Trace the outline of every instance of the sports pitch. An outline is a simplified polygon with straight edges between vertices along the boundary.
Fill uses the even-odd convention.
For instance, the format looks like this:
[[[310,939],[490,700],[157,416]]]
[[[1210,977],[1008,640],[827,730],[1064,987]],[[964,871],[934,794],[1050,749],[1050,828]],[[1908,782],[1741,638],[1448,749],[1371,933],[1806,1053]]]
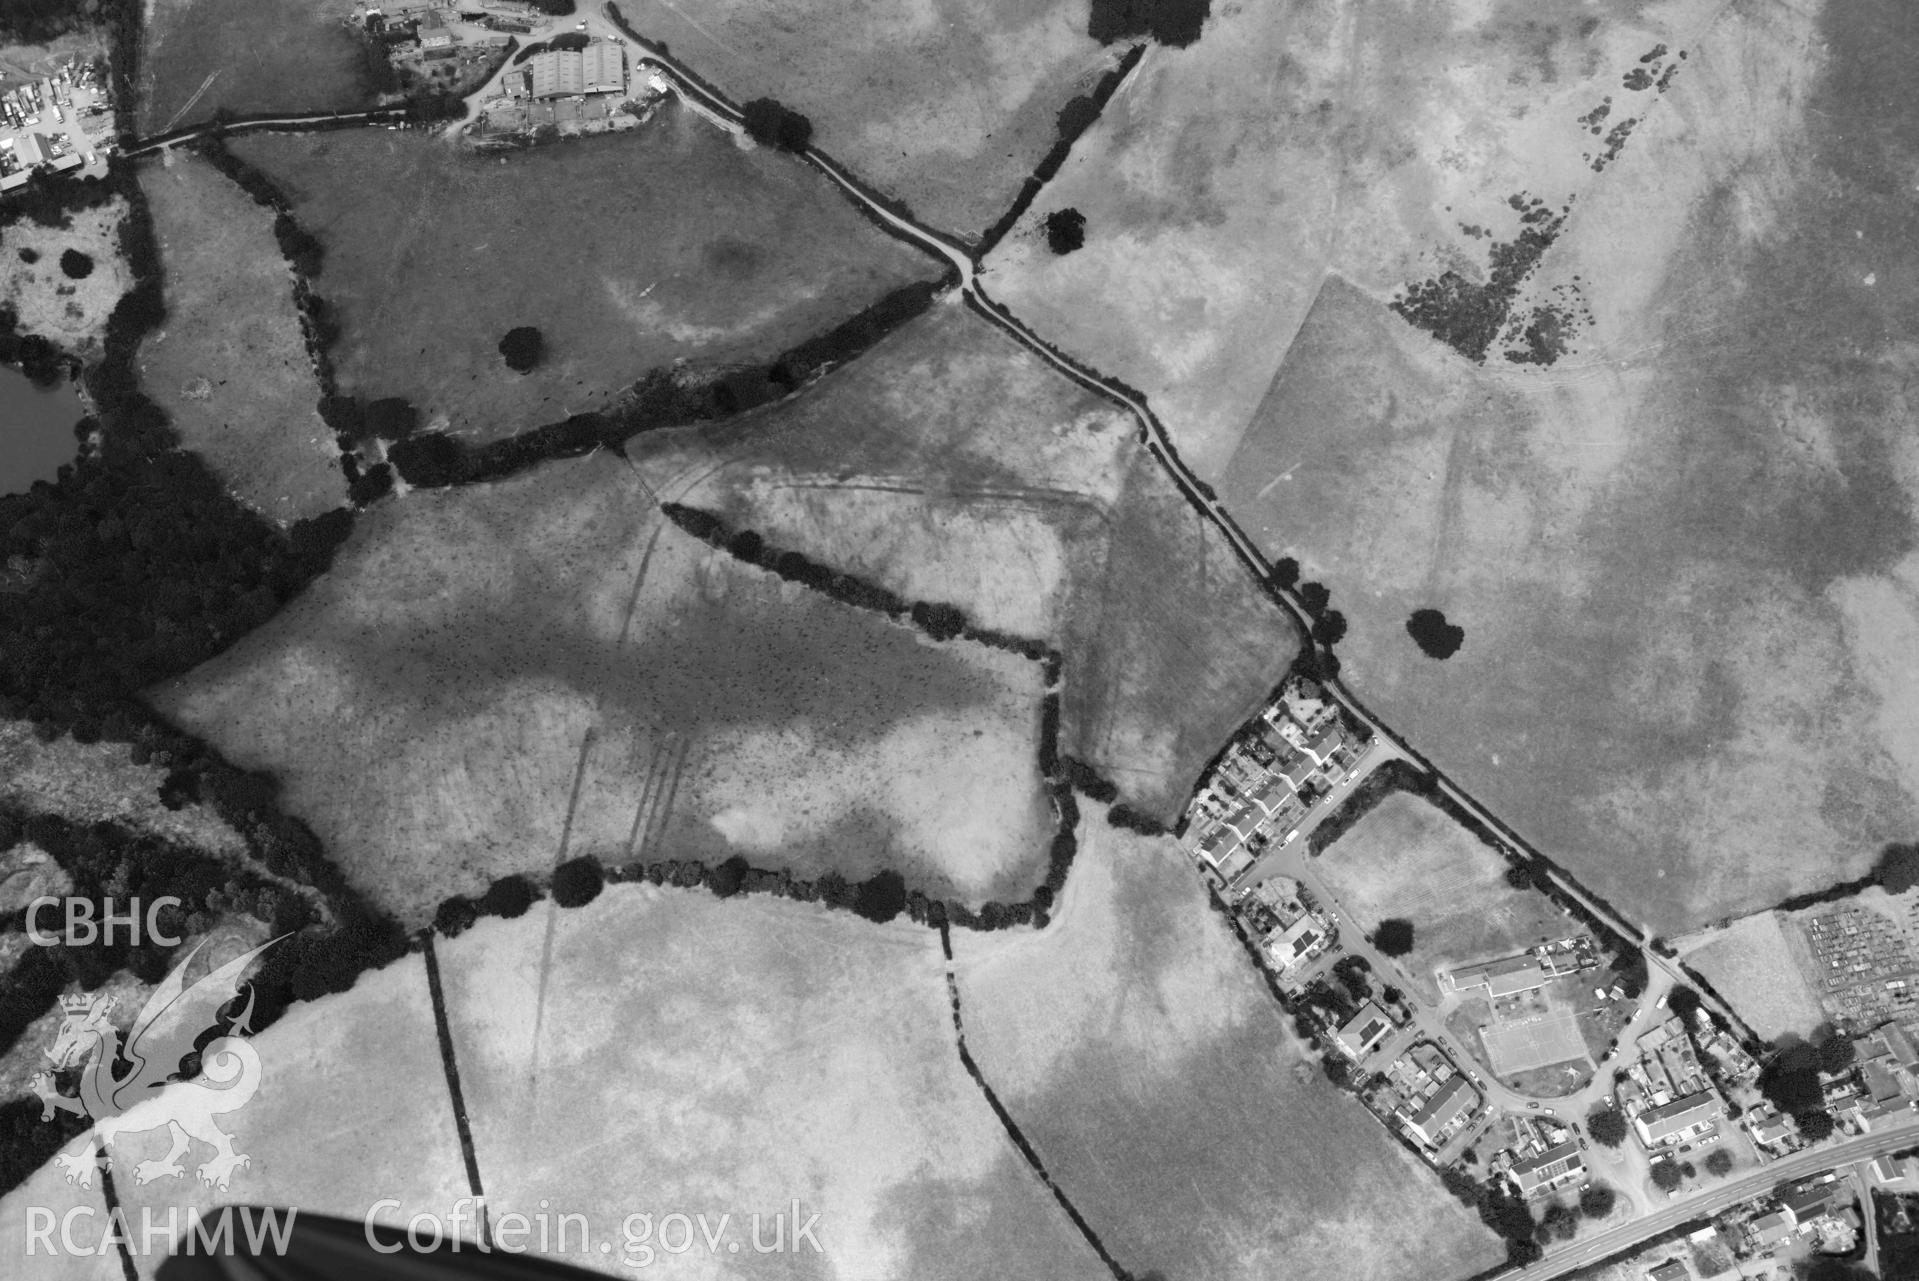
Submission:
[[[1588,1053],[1574,1014],[1571,1010],[1557,1010],[1519,1023],[1495,1024],[1482,1027],[1481,1033],[1488,1056],[1496,1074],[1505,1077],[1538,1068],[1569,1061],[1588,1062]]]

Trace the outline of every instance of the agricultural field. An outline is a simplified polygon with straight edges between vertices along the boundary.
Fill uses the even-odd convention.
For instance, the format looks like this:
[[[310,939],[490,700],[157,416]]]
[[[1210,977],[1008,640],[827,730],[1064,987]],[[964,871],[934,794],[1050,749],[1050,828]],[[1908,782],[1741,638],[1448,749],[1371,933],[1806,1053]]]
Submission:
[[[343,332],[332,354],[343,391],[371,398],[402,396],[419,408],[424,424],[487,440],[605,406],[638,377],[682,358],[709,366],[769,357],[838,324],[894,288],[939,275],[936,263],[877,231],[817,171],[769,149],[746,149],[674,101],[642,128],[503,154],[477,155],[416,131],[356,130],[304,136],[260,135],[234,140],[233,151],[274,178],[293,200],[295,217],[326,246],[326,266],[316,288],[334,307]],[[539,367],[524,376],[505,367],[497,345],[508,330],[525,324],[541,330],[547,352]]]
[[[517,920],[488,919],[440,948],[447,1009],[490,1213],[534,1213],[547,1205],[581,1214],[607,1237],[633,1212],[650,1214],[657,1235],[631,1248],[617,1236],[611,1256],[573,1254],[566,1261],[626,1276],[644,1261],[665,1276],[962,1278],[1024,1274],[1090,1281],[1109,1275],[1017,1151],[958,1058],[938,936],[901,919],[883,926],[809,904],[619,884],[574,911],[541,904]],[[681,1256],[662,1249],[664,1214],[705,1215],[707,1226],[740,1243],[738,1255],[703,1245]],[[756,1254],[749,1248],[754,1214],[770,1244],[776,1214],[786,1215],[787,1254]],[[803,1220],[816,1213],[819,1254],[792,1236],[795,1199]],[[674,1029],[671,1038],[632,1034],[634,1029]]]
[[[199,1143],[182,1159],[183,1174],[140,1184],[135,1171],[141,1162],[163,1158],[169,1146],[165,1129],[126,1134],[112,1147],[114,1186],[130,1223],[140,1276],[151,1279],[166,1253],[162,1235],[152,1257],[138,1253],[143,1209],[164,1226],[171,1206],[184,1224],[188,1205],[206,1214],[218,1205],[294,1206],[309,1213],[403,1224],[416,1212],[446,1215],[468,1187],[421,956],[412,955],[362,977],[350,991],[292,1007],[277,1023],[251,1038],[261,1064],[259,1088],[243,1108],[221,1115],[219,1124],[251,1163],[234,1171],[224,1191],[200,1181],[197,1169],[212,1153]],[[47,1202],[57,1214],[99,1192],[61,1183]],[[400,1206],[373,1207],[381,1199],[399,1200]]]
[[[988,288],[1044,336],[1149,395],[1188,463],[1213,483],[1232,475],[1233,451],[1329,273],[1338,273],[1381,304],[1411,283],[1449,271],[1485,284],[1496,247],[1520,242],[1524,225],[1509,200],[1523,193],[1557,215],[1597,181],[1592,116],[1604,104],[1607,130],[1666,111],[1659,89],[1628,90],[1623,82],[1657,44],[1680,50],[1719,6],[1706,0],[1435,6],[1404,0],[1383,4],[1285,2],[1215,7],[1199,42],[1184,50],[1155,49],[989,263]],[[1048,250],[1040,221],[1062,207],[1085,215],[1085,247],[1062,258]],[[1577,319],[1570,294],[1561,308]]]
[[[1400,792],[1388,796],[1327,849],[1314,869],[1367,935],[1385,918],[1402,918],[1414,923],[1414,950],[1400,962],[1430,1003],[1439,1000],[1435,970],[1517,953],[1545,940],[1567,937],[1576,928],[1563,910],[1538,891],[1515,889],[1504,878],[1509,865],[1501,855],[1425,799]]]
[[[665,522],[625,462],[606,454],[545,466],[517,480],[452,492],[420,492],[367,511],[329,573],[274,619],[211,663],[149,694],[164,713],[245,765],[267,767],[285,781],[284,804],[312,824],[356,887],[412,925],[430,919],[440,900],[513,871],[543,872],[569,853],[593,853],[608,861],[743,857],[811,878],[831,868],[855,880],[889,866],[934,896],[1023,899],[1042,878],[1054,822],[1037,773],[1041,665],[966,641],[938,645],[880,615],[840,604],[713,550]]]
[[[1298,650],[1284,611],[1266,601],[1217,535],[1183,501],[1161,468],[1138,447],[1132,419],[1066,380],[975,315],[957,306],[933,308],[851,365],[786,403],[713,431],[662,434],[632,443],[634,460],[662,496],[707,510],[832,566],[878,581],[910,599],[950,600],[985,625],[1046,639],[1064,652],[1062,748],[1096,765],[1119,783],[1131,801],[1170,819],[1180,812],[1205,763],[1276,688]]]
[[[155,764],[135,764],[129,744],[112,742],[80,743],[68,735],[42,743],[26,721],[0,721],[0,803],[15,804],[30,812],[51,813],[81,825],[108,820],[222,857],[241,858],[248,852],[240,836],[205,804],[195,802],[173,811],[160,802],[158,792],[168,770]]]
[[[142,342],[137,358],[143,389],[166,411],[185,448],[200,454],[235,493],[261,513],[284,524],[345,504],[347,491],[333,434],[316,412],[320,393],[293,296],[294,278],[273,234],[274,215],[201,157],[171,150],[141,167],[141,182],[149,202],[164,275],[165,323]]]
[[[80,1190],[65,1181],[65,1172],[50,1163],[0,1199],[0,1256],[13,1260],[27,1258],[31,1207],[61,1206],[61,1214],[81,1205],[91,1210],[91,1216],[76,1217],[74,1241],[85,1247],[85,1253],[60,1251],[49,1254],[42,1243],[33,1261],[37,1281],[125,1281],[117,1250],[109,1244],[102,1253],[93,1252],[105,1236],[107,1208],[98,1179],[90,1190]]]
[[[22,333],[41,335],[63,350],[89,361],[100,357],[107,318],[132,281],[119,247],[120,229],[126,215],[126,202],[117,198],[99,207],[70,213],[66,226],[45,226],[24,217],[0,226],[0,304],[14,309]],[[61,267],[62,256],[71,249],[91,259],[92,269],[78,279]]]
[[[345,23],[353,14],[353,0],[150,0],[141,61],[141,99],[138,110],[140,130],[149,135],[209,120],[222,110],[239,115],[302,114],[360,109],[372,105],[373,91],[368,50]]]
[[[695,8],[667,0],[621,0],[620,11],[641,36],[668,44],[673,54],[739,103],[768,95],[807,115],[815,127],[814,142],[870,184],[907,202],[926,223],[961,238],[975,239],[1009,207],[1026,177],[1055,142],[1057,113],[1117,61],[1124,45],[1103,48],[1086,34],[1088,11],[1085,0],[937,0],[914,6],[821,0],[797,4],[760,0],[718,0]]]
[[[969,1050],[1054,1177],[1119,1262],[1135,1275],[1201,1275],[1228,1280],[1289,1274],[1305,1258],[1325,1281],[1403,1275],[1441,1278],[1478,1272],[1502,1255],[1499,1243],[1357,1103],[1327,1083],[1208,897],[1190,861],[1171,838],[1144,839],[1107,826],[1100,807],[1087,805],[1079,855],[1051,926],[1039,933],[954,934],[955,963]],[[1379,1196],[1390,1187],[1394,1214],[1378,1215]]]
[[[1797,929],[1778,912],[1768,911],[1737,919],[1728,925],[1677,941],[1684,962],[1701,974],[1759,1036],[1770,1041],[1790,1034],[1809,1039],[1828,1019],[1801,966],[1801,955],[1807,951],[1805,942],[1789,940],[1785,931]]]
[[[1538,290],[1579,282],[1595,318],[1576,356],[1547,371],[1473,366],[1385,311],[1360,288],[1329,280],[1231,463],[1224,501],[1271,555],[1295,555],[1349,616],[1344,676],[1369,704],[1495,812],[1633,918],[1671,936],[1866,872],[1886,845],[1919,827],[1919,547],[1912,519],[1919,443],[1905,428],[1904,327],[1919,279],[1903,266],[1919,254],[1919,232],[1886,190],[1909,169],[1912,112],[1896,60],[1912,47],[1904,8],[1876,3],[1725,17],[1700,42],[1628,148],[1589,189],[1541,269]],[[1463,648],[1443,664],[1424,657],[1405,631],[1411,611],[1437,607],[1466,632]]]

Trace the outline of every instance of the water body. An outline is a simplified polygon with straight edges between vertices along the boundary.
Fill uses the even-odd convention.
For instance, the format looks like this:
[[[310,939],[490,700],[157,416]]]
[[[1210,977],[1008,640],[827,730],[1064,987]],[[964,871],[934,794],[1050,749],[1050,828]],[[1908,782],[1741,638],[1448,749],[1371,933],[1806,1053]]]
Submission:
[[[17,369],[0,365],[0,494],[24,491],[37,479],[53,480],[59,466],[75,459],[79,445],[72,428],[86,414],[74,387],[64,382],[52,388],[39,388]]]

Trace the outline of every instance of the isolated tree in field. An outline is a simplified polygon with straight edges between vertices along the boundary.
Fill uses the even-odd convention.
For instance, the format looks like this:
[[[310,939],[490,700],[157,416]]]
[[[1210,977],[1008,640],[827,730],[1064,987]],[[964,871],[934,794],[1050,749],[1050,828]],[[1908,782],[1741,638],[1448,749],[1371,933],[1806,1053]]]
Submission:
[[[498,349],[508,367],[516,372],[524,375],[537,367],[544,354],[543,337],[537,328],[530,326],[520,326],[512,329],[499,341]]]
[[[769,97],[764,97],[747,102],[742,109],[746,133],[757,142],[795,153],[804,152],[809,144],[813,126],[807,117]]]
[[[1079,249],[1084,246],[1086,219],[1080,211],[1070,207],[1053,211],[1044,220],[1044,229],[1048,245],[1054,254],[1063,256]]]
[[[87,254],[78,250],[69,248],[62,253],[60,263],[63,273],[70,278],[83,279],[91,275],[95,265],[93,258]]]
[[[1681,1170],[1677,1164],[1670,1160],[1662,1160],[1652,1165],[1651,1170],[1652,1182],[1663,1191],[1670,1191],[1678,1187],[1682,1180]]]
[[[580,856],[561,863],[554,871],[551,887],[554,902],[562,907],[570,908],[582,906],[597,898],[604,885],[604,872],[598,860],[591,856]]]
[[[1714,1150],[1705,1157],[1705,1168],[1708,1172],[1716,1177],[1723,1177],[1731,1171],[1733,1164],[1733,1158],[1729,1150],[1722,1147]]]
[[[1886,845],[1876,869],[1876,876],[1887,893],[1898,894],[1919,884],[1919,843],[1901,843]]]
[[[1627,1139],[1628,1129],[1626,1117],[1616,1106],[1606,1104],[1595,1108],[1587,1115],[1586,1124],[1588,1133],[1593,1140],[1608,1148],[1617,1148]]]
[[[1403,918],[1388,918],[1381,921],[1373,937],[1373,942],[1382,954],[1393,957],[1403,956],[1411,951],[1414,943],[1414,924]]]
[[[1603,1184],[1594,1183],[1583,1189],[1579,1196],[1579,1211],[1588,1218],[1597,1220],[1607,1218],[1613,1210],[1616,1202],[1616,1192],[1610,1187]]]
[[[1464,638],[1464,629],[1449,622],[1442,610],[1423,608],[1414,611],[1408,619],[1406,630],[1424,654],[1437,660],[1448,659],[1462,647]]]

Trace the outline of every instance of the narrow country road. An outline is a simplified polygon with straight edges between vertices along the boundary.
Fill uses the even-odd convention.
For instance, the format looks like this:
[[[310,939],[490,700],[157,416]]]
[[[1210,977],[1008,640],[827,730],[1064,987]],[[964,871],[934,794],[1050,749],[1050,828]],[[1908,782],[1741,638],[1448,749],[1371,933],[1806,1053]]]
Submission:
[[[1881,1130],[1842,1142],[1795,1154],[1735,1179],[1730,1179],[1707,1192],[1678,1200],[1619,1227],[1574,1240],[1533,1265],[1499,1274],[1510,1281],[1545,1281],[1628,1250],[1641,1241],[1693,1219],[1703,1219],[1750,1198],[1767,1193],[1781,1183],[1895,1152],[1919,1142],[1919,1117],[1907,1112]]]
[[[1128,410],[1139,424],[1141,442],[1168,473],[1189,503],[1223,534],[1236,556],[1273,599],[1285,607],[1309,645],[1312,616],[1292,591],[1278,587],[1272,580],[1272,565],[1207,486],[1184,465],[1171,438],[1142,395],[1083,366],[1046,342],[985,291],[974,251],[960,241],[894,211],[826,154],[811,146],[802,155],[886,228],[953,265],[963,297],[972,308],[1073,381]],[[1425,756],[1412,748],[1364,705],[1341,680],[1324,682],[1345,711],[1371,729],[1377,740],[1435,778],[1436,786],[1520,853],[1544,864],[1560,889],[1628,938],[1647,945],[1651,933],[1593,898]],[[742,118],[737,108],[705,87],[691,70],[609,12],[604,19],[706,114],[722,117],[729,130],[738,131]],[[1680,965],[1646,947],[1648,959],[1674,982],[1687,982]],[[1701,993],[1705,1002],[1742,1030],[1745,1022],[1713,994]]]

